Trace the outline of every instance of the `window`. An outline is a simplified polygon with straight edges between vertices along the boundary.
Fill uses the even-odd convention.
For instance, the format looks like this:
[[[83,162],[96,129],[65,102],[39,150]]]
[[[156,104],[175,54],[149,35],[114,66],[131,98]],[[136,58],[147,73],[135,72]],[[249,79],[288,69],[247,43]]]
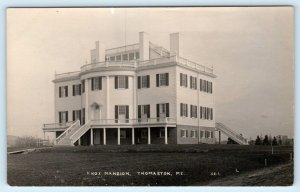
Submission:
[[[81,110],[73,110],[73,121],[80,120],[81,122]]]
[[[111,61],[115,61],[115,56],[112,56],[108,59]]]
[[[119,61],[121,61],[121,55],[117,55],[116,58],[117,63]]]
[[[207,92],[208,93],[212,93],[213,87],[213,86],[212,82],[200,79],[200,91]]]
[[[64,123],[68,122],[68,111],[63,111],[59,112],[59,123]]]
[[[200,106],[200,119],[213,120],[213,108],[204,107]]]
[[[126,139],[127,137],[126,138],[127,133],[126,130],[120,130],[120,138],[122,139]]]
[[[187,87],[187,74],[184,74],[180,73],[180,86]]]
[[[188,105],[186,104],[180,103],[180,116],[187,117],[188,117]]]
[[[190,116],[193,118],[197,118],[197,107],[198,106],[192,105],[190,107]]]
[[[150,75],[145,75],[147,76],[138,76],[138,89],[143,88],[150,88]]]
[[[148,137],[148,130],[146,129],[141,129],[141,138],[143,139],[147,139]]]
[[[160,129],[160,135],[161,139],[163,137],[165,137],[165,129]]]
[[[197,136],[197,131],[195,130],[191,130],[191,138],[196,138]]]
[[[214,138],[214,135],[212,130],[211,133],[211,138]]]
[[[134,60],[134,53],[129,53],[129,60]]]
[[[92,91],[97,90],[101,90],[102,88],[102,77],[95,77],[91,79],[91,87]]]
[[[138,119],[141,121],[147,121],[148,118],[150,118],[150,105],[138,105]]]
[[[115,122],[118,123],[128,123],[129,121],[129,106],[127,105],[115,105]]]
[[[200,138],[204,138],[204,131],[200,131]]]
[[[169,74],[167,73],[163,73],[161,74],[156,74],[156,85],[157,87],[162,86],[168,86],[169,84]]]
[[[128,59],[128,54],[123,54],[122,56],[122,60],[125,61],[129,60]]]
[[[82,86],[81,84],[82,89],[82,93],[86,92],[85,91],[85,80],[82,80],[81,82]]]
[[[139,59],[139,52],[135,52],[135,59]]]
[[[156,111],[157,109],[157,117],[162,117],[160,118],[169,117],[169,103],[164,103],[162,104],[157,104]]]
[[[76,84],[78,85],[73,85],[73,96],[80,95],[81,95],[81,84]]]
[[[197,90],[197,77],[194,77],[190,76],[190,88],[193,89]]]
[[[181,129],[180,131],[180,135],[183,139],[184,138],[188,137],[188,130]]]
[[[115,89],[128,89],[128,76],[115,76]]]
[[[205,131],[205,138],[210,138],[210,132],[209,131]]]
[[[59,89],[59,96],[60,98],[64,97],[68,97],[68,86],[60,86]]]

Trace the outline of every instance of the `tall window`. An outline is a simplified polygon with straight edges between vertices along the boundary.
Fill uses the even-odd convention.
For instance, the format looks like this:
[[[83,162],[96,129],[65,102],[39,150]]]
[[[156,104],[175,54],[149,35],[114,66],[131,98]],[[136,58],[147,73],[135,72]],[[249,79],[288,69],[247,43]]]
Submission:
[[[86,92],[85,91],[85,80],[82,80],[81,82],[82,86],[81,84],[82,89],[82,93]]]
[[[188,137],[188,130],[182,129],[180,131],[180,135],[183,139],[184,138]]]
[[[188,105],[183,103],[180,103],[180,116],[187,117],[188,117]]]
[[[195,130],[191,130],[191,138],[196,138],[197,136],[197,131]]]
[[[112,56],[108,59],[111,61],[115,61],[115,56]]]
[[[135,52],[135,59],[139,59],[139,52]]]
[[[127,105],[115,105],[115,122],[118,123],[128,123],[129,121],[129,106]]]
[[[190,116],[193,118],[197,118],[197,107],[198,106],[192,105],[190,107]]]
[[[146,121],[149,117],[150,119],[150,105],[138,105],[138,119],[142,120],[140,121]]]
[[[168,117],[169,117],[169,103],[163,103],[161,104],[157,104],[157,109],[156,107],[157,113],[157,117],[163,117],[161,118]]]
[[[128,89],[128,76],[115,76],[115,89]]]
[[[117,63],[119,61],[121,61],[121,55],[117,55],[116,58]]]
[[[128,59],[128,54],[123,54],[122,56],[122,60],[125,61],[129,60]]]
[[[156,85],[157,87],[164,86],[168,86],[169,84],[169,74],[167,73],[162,73],[160,74],[156,74]]]
[[[97,90],[101,90],[102,88],[102,77],[95,77],[91,79],[91,87],[92,91]]]
[[[187,87],[187,74],[184,74],[180,73],[180,86]]]
[[[81,95],[81,84],[76,84],[78,85],[73,85],[73,96],[80,95]]]
[[[68,111],[63,111],[59,112],[59,123],[64,123],[68,122]]]
[[[129,53],[129,60],[134,60],[134,53]]]
[[[200,106],[200,119],[213,120],[213,108],[204,107]]]
[[[200,91],[206,92],[208,93],[212,93],[213,91],[213,86],[212,82],[205,80],[200,79]]]
[[[150,75],[145,75],[147,76],[138,76],[138,89],[143,88],[150,88]]]
[[[81,110],[73,110],[73,121],[80,120],[81,122]]]
[[[197,77],[190,76],[190,87],[191,89],[195,89],[196,91],[197,87]]]
[[[60,98],[64,97],[68,97],[68,86],[60,86],[59,89],[59,96]]]

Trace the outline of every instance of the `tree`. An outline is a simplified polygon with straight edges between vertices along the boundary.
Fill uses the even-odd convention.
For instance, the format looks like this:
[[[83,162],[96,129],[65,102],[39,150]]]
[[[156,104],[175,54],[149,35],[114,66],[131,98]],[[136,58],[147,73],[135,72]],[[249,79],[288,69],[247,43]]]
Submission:
[[[273,146],[278,145],[276,137],[274,136],[272,143]]]
[[[261,140],[259,136],[258,135],[255,141],[255,145],[261,145]]]
[[[263,141],[263,145],[270,145],[268,135],[265,135],[265,137]]]

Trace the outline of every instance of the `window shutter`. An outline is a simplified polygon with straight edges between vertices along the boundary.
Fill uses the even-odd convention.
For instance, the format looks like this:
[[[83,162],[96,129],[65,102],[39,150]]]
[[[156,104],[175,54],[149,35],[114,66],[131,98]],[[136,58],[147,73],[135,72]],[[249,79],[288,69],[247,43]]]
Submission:
[[[66,97],[68,97],[68,86],[65,86],[66,93]]]
[[[61,98],[61,87],[59,87],[59,98]]]
[[[159,74],[156,74],[156,87],[159,87]]]
[[[195,88],[193,88],[197,90],[197,78],[196,76],[194,80],[195,82]]]
[[[91,89],[93,92],[94,88],[94,78],[91,78]]]
[[[85,124],[85,108],[83,108],[82,111],[82,124]]]
[[[127,104],[126,109],[126,119],[129,119],[129,106]]]
[[[68,122],[68,111],[66,111],[66,122]]]
[[[147,75],[147,88],[150,88],[150,75]]]
[[[118,89],[118,76],[115,76],[115,89]]]
[[[211,120],[213,120],[213,108],[211,108]]]
[[[99,90],[102,90],[102,77],[99,77]]]
[[[79,86],[79,95],[81,95],[81,84],[77,85]]]
[[[125,79],[125,88],[128,89],[128,76],[126,76]]]
[[[180,86],[182,86],[182,73],[180,73]]]
[[[197,111],[198,106],[196,106],[195,109],[195,115],[196,119],[198,115],[198,109]]]
[[[73,118],[72,116],[74,122],[75,120],[75,110],[73,110]]]
[[[79,110],[79,119],[81,125],[81,110]]]
[[[147,118],[150,118],[150,105],[151,104],[147,105]]]
[[[138,105],[138,119],[142,118],[141,117],[141,105]]]
[[[71,86],[73,87],[73,96],[75,96],[75,85]]]
[[[169,83],[169,75],[170,74],[166,73],[166,84],[168,87]]]
[[[200,106],[200,119],[202,119],[202,106]]]
[[[169,103],[166,103],[166,117],[169,117]]]
[[[192,109],[192,105],[190,105],[190,117],[193,117]]]
[[[190,76],[190,88],[192,88],[192,76]]]
[[[157,103],[156,108],[157,117],[159,117],[159,112],[160,114],[159,109],[159,103],[158,105]]]
[[[115,118],[117,121],[118,117],[118,105],[115,105]]]
[[[61,123],[61,112],[59,112],[59,123]]]
[[[180,116],[183,116],[183,105],[184,104],[180,103]]]
[[[138,89],[142,88],[141,87],[141,76],[138,76]]]
[[[211,81],[211,93],[213,93],[213,83]]]

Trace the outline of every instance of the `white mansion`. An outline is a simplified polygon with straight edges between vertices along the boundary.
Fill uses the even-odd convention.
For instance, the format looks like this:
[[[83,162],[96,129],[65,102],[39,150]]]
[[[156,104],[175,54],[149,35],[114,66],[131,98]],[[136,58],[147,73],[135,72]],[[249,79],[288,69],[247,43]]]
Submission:
[[[170,50],[152,43],[145,32],[139,32],[139,43],[110,49],[105,49],[103,44],[96,42],[96,47],[91,52],[91,63],[82,66],[79,71],[60,74],[56,74],[54,81],[55,87],[55,124],[44,124],[43,132],[56,132],[55,144],[60,145],[107,145],[116,144],[120,145],[127,144],[181,144],[216,143],[215,130],[226,132],[226,127],[221,124],[216,125],[215,120],[214,95],[214,82],[215,76],[212,68],[195,63],[181,57],[181,46],[179,33],[170,34]],[[240,136],[236,133],[235,140]],[[240,138],[242,144],[243,138]]]

